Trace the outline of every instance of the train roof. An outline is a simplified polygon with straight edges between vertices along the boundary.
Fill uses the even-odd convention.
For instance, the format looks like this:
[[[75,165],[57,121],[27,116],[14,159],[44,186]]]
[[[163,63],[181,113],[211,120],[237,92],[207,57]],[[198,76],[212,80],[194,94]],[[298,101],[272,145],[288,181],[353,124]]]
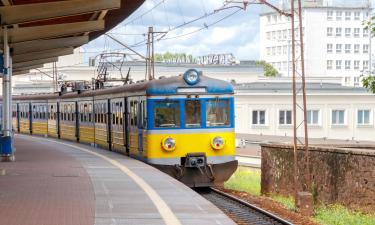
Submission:
[[[137,93],[142,92],[148,96],[172,95],[183,94],[233,94],[234,92],[233,86],[228,82],[221,80],[208,77],[201,75],[199,81],[195,84],[188,84],[182,75],[171,77],[148,81],[139,82],[118,87],[96,90],[92,90],[82,91],[81,93],[75,92],[70,92],[60,95],[57,93],[43,94],[27,95],[13,96],[13,100],[44,100],[61,98],[62,99],[70,98],[89,97],[113,94],[126,93]]]

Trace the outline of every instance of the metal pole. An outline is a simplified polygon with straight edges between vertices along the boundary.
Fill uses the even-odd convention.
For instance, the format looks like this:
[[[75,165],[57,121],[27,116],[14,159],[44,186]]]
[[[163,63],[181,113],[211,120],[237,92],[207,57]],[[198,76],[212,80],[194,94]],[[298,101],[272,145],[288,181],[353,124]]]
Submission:
[[[290,40],[287,40],[288,46],[288,77],[290,77]]]
[[[302,18],[302,7],[301,0],[298,0],[298,9],[299,21],[300,43],[301,65],[302,89],[303,97],[303,113],[304,133],[304,137],[305,141],[304,145],[305,151],[304,157],[305,167],[305,185],[306,191],[310,191],[310,182],[311,176],[310,178],[309,159],[309,147],[308,136],[307,115],[306,93],[305,84],[305,73],[304,52],[304,48]]]
[[[297,142],[297,134],[296,113],[297,109],[296,108],[296,67],[295,58],[296,60],[295,51],[295,20],[294,22],[295,15],[294,4],[294,0],[292,0],[291,3],[291,21],[292,43],[292,78],[293,100],[293,137],[294,169],[294,189],[295,205],[297,205],[298,182],[298,176],[297,157],[297,153],[298,149]]]
[[[154,61],[154,38],[153,27],[151,27],[151,36],[152,34],[151,41],[152,45],[151,52],[151,66],[152,72],[151,79],[155,79],[155,75],[154,64],[155,64]]]
[[[13,161],[14,159],[12,139],[12,105],[11,101],[12,97],[11,88],[11,80],[12,72],[10,51],[9,47],[8,38],[8,29],[5,25],[3,28],[3,42],[4,46],[3,50],[4,56],[4,66],[5,70],[3,74],[3,115],[2,120],[3,128],[3,136],[1,140],[2,148],[1,156],[3,161]]]

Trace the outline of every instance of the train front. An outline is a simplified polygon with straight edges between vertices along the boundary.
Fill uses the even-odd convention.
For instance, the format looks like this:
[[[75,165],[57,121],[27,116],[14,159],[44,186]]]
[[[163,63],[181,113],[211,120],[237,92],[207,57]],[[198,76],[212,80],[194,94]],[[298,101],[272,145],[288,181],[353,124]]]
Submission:
[[[237,168],[238,163],[235,159],[234,109],[233,86],[229,83],[224,81],[202,76],[201,72],[191,68],[181,76],[162,79],[152,83],[147,90],[147,115],[148,119],[147,144],[145,155],[149,163],[191,187],[197,187],[219,185],[228,180]]]

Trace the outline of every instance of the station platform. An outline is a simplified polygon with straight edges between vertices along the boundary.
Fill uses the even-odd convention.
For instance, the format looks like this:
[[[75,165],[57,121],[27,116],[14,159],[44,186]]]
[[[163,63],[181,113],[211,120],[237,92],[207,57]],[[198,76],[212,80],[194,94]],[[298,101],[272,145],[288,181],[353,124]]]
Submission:
[[[85,145],[60,140],[24,135],[15,135],[16,162],[6,163],[0,163],[0,225],[7,225],[120,225],[127,224],[151,225],[165,224],[169,225],[190,224],[215,224],[236,224],[212,204],[195,192],[178,181],[150,166],[141,162],[119,154]]]

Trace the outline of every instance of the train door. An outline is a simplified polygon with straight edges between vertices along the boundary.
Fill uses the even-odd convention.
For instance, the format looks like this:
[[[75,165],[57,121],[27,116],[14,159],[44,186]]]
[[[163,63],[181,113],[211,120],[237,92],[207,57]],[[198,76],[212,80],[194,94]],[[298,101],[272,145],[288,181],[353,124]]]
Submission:
[[[126,152],[125,147],[124,131],[123,126],[124,122],[123,113],[125,108],[124,103],[124,99],[122,98],[118,98],[120,99],[112,99],[110,104],[111,110],[110,108],[111,114],[111,141],[113,149],[113,150],[118,151],[124,153]]]
[[[13,129],[15,132],[19,132],[19,112],[18,105],[17,103],[13,103],[12,108],[12,121]]]
[[[48,102],[48,136],[54,137],[58,137],[58,124],[57,120],[58,118],[57,113],[58,111],[57,106],[57,102]]]
[[[144,133],[146,129],[144,119],[146,119],[144,113],[146,109],[145,106],[146,99],[141,97],[128,97],[128,111],[129,117],[128,121],[129,125],[128,131],[129,147],[129,154],[133,156],[139,157],[143,157],[144,153],[143,152],[145,146],[144,141]]]
[[[94,128],[93,112],[92,101],[81,101],[77,104],[79,105],[78,111],[79,109],[79,118],[78,116],[79,124],[79,138],[80,142],[86,142],[84,143],[94,144],[95,140],[94,141],[95,137],[94,131],[95,127]]]
[[[95,124],[94,122],[95,128],[95,144],[101,147],[105,148],[109,148],[108,130],[107,115],[107,100],[95,100],[94,105],[94,118]]]
[[[138,120],[138,152],[140,157],[141,157],[145,156],[145,152],[144,152],[146,148],[146,140],[147,136],[146,135],[147,125],[146,120],[147,122],[146,114],[147,116],[146,111],[147,107],[146,106],[146,97],[141,97],[139,98],[138,107],[138,112],[135,112],[139,115],[137,116]]]
[[[125,106],[123,116],[124,120],[124,124],[123,128],[125,143],[126,154],[129,155],[130,146],[129,143],[129,127],[130,123],[129,110],[129,106],[128,102],[130,100],[127,98],[124,99]]]

